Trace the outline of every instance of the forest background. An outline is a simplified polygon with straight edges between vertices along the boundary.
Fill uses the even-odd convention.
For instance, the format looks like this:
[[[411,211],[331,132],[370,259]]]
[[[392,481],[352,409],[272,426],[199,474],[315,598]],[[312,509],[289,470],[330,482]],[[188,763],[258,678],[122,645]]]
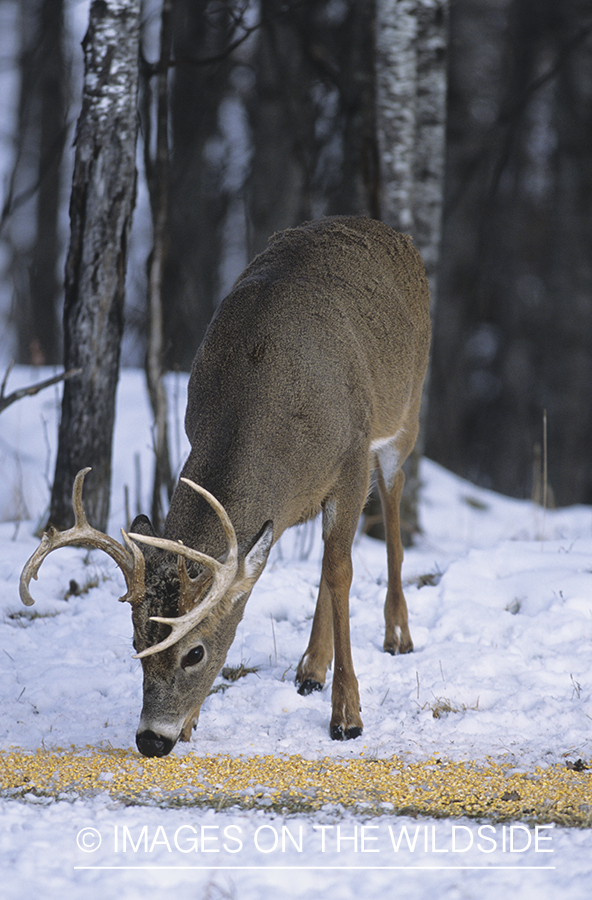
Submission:
[[[211,314],[242,268],[275,231],[327,214],[369,214],[412,234],[425,257],[433,292],[433,354],[426,408],[424,448],[428,456],[475,482],[513,496],[541,498],[545,441],[545,489],[558,505],[592,502],[592,415],[589,395],[592,375],[592,4],[583,0],[392,0],[400,22],[412,23],[405,45],[413,51],[423,43],[425,71],[407,84],[403,50],[391,61],[379,23],[389,16],[387,0],[144,0],[141,6],[136,200],[127,271],[122,364],[140,367],[149,355],[149,265],[153,252],[155,196],[166,175],[167,213],[162,270],[162,353],[165,369],[187,371]],[[64,263],[71,231],[68,217],[83,66],[81,43],[89,22],[89,3],[78,0],[0,0],[1,147],[4,175],[0,230],[0,361],[60,366],[63,356]],[[388,154],[380,124],[380,84],[391,78],[412,123],[414,154],[406,197],[418,198],[416,206],[385,199],[383,175]],[[171,13],[167,73],[166,167],[157,157],[159,63],[163,6]],[[445,97],[445,123],[437,109],[421,109],[422,99],[435,94]],[[432,178],[442,185],[442,203],[424,196]],[[429,225],[416,210],[427,203],[439,220]]]

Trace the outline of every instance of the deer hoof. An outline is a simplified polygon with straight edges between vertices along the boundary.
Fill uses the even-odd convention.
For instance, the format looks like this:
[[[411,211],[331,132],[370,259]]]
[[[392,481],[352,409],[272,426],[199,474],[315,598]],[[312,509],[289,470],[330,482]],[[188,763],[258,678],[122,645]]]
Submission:
[[[363,728],[358,726],[353,726],[344,730],[341,725],[332,725],[330,729],[330,735],[332,740],[348,740],[357,738],[362,734]]]
[[[315,680],[309,678],[305,678],[300,684],[298,688],[298,693],[303,696],[306,696],[310,694],[314,691],[321,691],[323,688],[323,684]]]
[[[402,639],[398,640],[395,636],[395,640],[389,641],[385,640],[383,647],[384,651],[394,656],[413,652],[414,648],[411,638],[406,640]]]

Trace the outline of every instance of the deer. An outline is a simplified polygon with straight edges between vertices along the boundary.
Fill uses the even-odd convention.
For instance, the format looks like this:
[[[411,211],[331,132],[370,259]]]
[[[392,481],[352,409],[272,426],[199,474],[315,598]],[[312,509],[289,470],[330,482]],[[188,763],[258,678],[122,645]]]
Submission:
[[[127,591],[120,599],[131,604],[134,651],[143,668],[143,704],[135,743],[144,757],[166,757],[179,740],[189,742],[203,703],[224,663],[250,595],[267,562],[271,548],[287,529],[322,514],[323,551],[320,582],[308,645],[297,666],[295,680],[300,695],[323,689],[332,663],[330,738],[352,740],[362,733],[359,690],[351,652],[349,598],[352,576],[352,547],[374,471],[385,524],[388,582],[384,607],[384,651],[394,655],[413,651],[401,574],[403,551],[400,533],[399,505],[404,481],[402,466],[415,444],[430,341],[430,296],[424,265],[410,238],[375,220],[361,217],[326,217],[273,235],[267,248],[248,265],[216,311],[193,362],[184,424],[191,448],[172,497],[162,537],[156,535],[148,517],[139,515],[119,541],[91,527],[86,518],[81,495],[88,468],[79,471],[73,486],[74,527],[62,532],[50,527],[21,573],[20,596],[26,606],[34,602],[28,588],[49,552],[71,544],[102,549],[123,572]]]

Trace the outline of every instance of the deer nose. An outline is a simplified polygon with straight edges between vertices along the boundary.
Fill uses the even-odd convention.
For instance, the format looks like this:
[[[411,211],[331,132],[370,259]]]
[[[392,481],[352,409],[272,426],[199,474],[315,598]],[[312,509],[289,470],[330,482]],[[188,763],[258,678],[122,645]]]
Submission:
[[[168,755],[175,745],[175,741],[163,736],[156,734],[149,730],[145,730],[136,734],[136,744],[141,754],[147,757],[162,757]]]

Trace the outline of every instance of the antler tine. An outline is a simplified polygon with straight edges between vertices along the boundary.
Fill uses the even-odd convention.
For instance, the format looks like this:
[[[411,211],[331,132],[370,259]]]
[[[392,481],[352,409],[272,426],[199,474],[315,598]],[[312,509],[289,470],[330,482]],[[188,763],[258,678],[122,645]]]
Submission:
[[[142,535],[135,532],[128,535],[135,541],[164,550],[198,563],[213,571],[216,577],[223,572],[232,572],[232,579],[236,571],[238,560],[238,545],[235,530],[225,509],[213,495],[204,488],[185,478],[181,478],[182,481],[204,497],[217,513],[219,517],[229,544],[226,560],[222,562],[208,555],[186,545],[180,540],[173,540],[151,535]]]
[[[122,527],[121,532],[123,540],[131,555],[132,563],[132,584],[129,586],[126,577],[126,584],[128,588],[127,594],[119,598],[120,602],[124,602],[129,601],[132,606],[139,602],[143,599],[145,588],[145,559],[142,552],[130,538]]]
[[[82,499],[82,493],[85,476],[91,471],[91,467],[86,467],[78,472],[75,478],[72,493],[72,502],[75,518],[75,528],[81,527],[82,528],[89,526],[83,506]]]
[[[202,495],[217,513],[219,517],[229,544],[228,555],[226,561],[227,565],[231,558],[234,563],[238,560],[238,544],[234,527],[225,509],[219,501],[207,490],[188,478],[182,477],[181,480],[199,494]]]
[[[226,564],[221,562],[213,557],[187,546],[180,541],[173,540],[151,535],[143,535],[138,533],[130,532],[128,537],[138,542],[164,550],[198,563],[216,572],[224,569]]]
[[[24,566],[21,574],[19,590],[22,602],[28,606],[33,605],[34,600],[29,591],[29,585],[32,578],[37,580],[39,568],[49,553],[56,549],[71,545],[81,545],[101,549],[113,559],[122,571],[126,582],[127,592],[121,599],[134,604],[140,600],[144,592],[144,560],[141,551],[128,540],[123,532],[128,551],[114,539],[92,527],[87,521],[82,502],[82,494],[84,478],[92,468],[88,467],[77,472],[74,483],[72,497],[75,519],[74,526],[62,532],[52,527],[43,535],[39,546]]]

